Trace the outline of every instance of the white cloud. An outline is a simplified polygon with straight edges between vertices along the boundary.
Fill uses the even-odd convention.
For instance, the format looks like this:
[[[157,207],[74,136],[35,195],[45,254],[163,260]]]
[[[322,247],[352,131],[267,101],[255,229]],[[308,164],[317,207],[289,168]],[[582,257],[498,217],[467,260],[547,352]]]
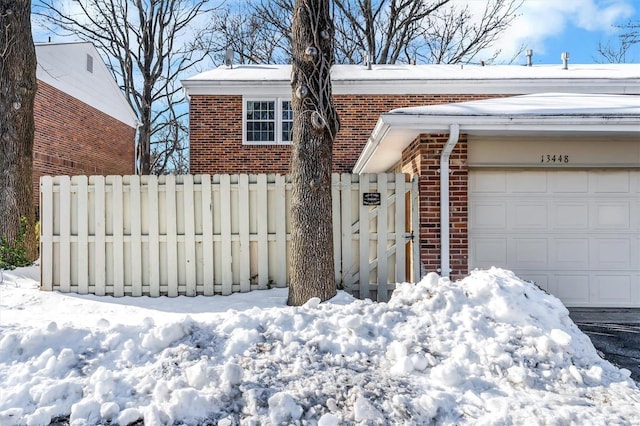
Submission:
[[[610,34],[614,31],[614,25],[623,23],[636,12],[633,6],[635,0],[525,0],[519,11],[518,17],[492,50],[501,49],[501,59],[506,60],[510,59],[523,45],[540,53],[545,53],[552,47],[548,45],[548,39],[561,35],[572,27],[605,35]],[[466,1],[472,10],[483,9],[485,1]]]

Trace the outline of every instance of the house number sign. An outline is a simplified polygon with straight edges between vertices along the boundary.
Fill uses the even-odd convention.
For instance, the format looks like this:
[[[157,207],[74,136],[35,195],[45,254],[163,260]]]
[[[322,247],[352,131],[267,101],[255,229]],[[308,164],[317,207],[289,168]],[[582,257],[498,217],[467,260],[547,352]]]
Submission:
[[[368,206],[377,206],[381,205],[381,197],[380,193],[375,192],[377,193],[363,193],[363,197],[362,199],[363,205]]]
[[[542,155],[541,156],[541,163],[546,164],[567,164],[570,162],[569,157],[569,155],[563,154],[558,155],[552,154],[544,154]]]

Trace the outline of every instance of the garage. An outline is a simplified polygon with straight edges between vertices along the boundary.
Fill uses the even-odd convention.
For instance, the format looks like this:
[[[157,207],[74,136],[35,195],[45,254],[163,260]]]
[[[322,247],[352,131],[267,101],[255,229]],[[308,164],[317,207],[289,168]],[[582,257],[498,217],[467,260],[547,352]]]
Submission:
[[[397,109],[381,116],[354,169],[357,174],[396,170],[420,175],[420,259],[422,271],[434,271],[456,280],[476,268],[503,267],[559,297],[568,307],[640,307],[640,100],[639,96],[594,94],[542,93],[457,103]]]
[[[534,282],[572,307],[640,307],[640,171],[631,166],[638,166],[638,143],[634,139],[586,137],[576,138],[541,138],[478,137],[469,142],[469,269],[497,266],[512,270],[520,277]],[[521,165],[528,158],[535,158],[538,164]]]

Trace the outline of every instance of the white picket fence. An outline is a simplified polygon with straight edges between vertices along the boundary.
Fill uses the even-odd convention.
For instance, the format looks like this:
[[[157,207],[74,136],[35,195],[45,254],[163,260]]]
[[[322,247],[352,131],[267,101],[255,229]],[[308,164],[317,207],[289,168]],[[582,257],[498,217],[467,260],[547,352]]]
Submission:
[[[122,296],[161,296],[229,294],[273,287],[285,287],[288,282],[289,211],[291,186],[286,175],[102,176],[42,177],[40,182],[41,254],[41,280],[43,289],[86,294]],[[396,283],[419,279],[418,240],[411,241],[412,228],[418,235],[417,180],[407,181],[404,174],[350,175],[333,174],[332,180],[335,274],[336,284],[361,297],[387,300]],[[363,199],[380,193],[378,206],[364,205]]]

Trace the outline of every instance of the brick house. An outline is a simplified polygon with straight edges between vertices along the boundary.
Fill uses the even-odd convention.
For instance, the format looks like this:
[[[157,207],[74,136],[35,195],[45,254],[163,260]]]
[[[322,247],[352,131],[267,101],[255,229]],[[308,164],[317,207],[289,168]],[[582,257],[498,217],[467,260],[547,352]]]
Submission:
[[[568,70],[559,65],[539,66],[377,65],[370,70],[358,65],[336,65],[332,71],[332,89],[342,125],[334,146],[334,171],[360,173],[399,171],[420,176],[420,260],[424,272],[433,270],[457,278],[477,267],[498,266],[508,268],[555,294],[570,306],[640,306],[640,95],[640,72],[637,65],[569,65]],[[242,66],[217,68],[182,81],[190,101],[191,173],[288,173],[289,164],[290,95],[290,67],[280,65]]]
[[[34,105],[35,130],[33,156],[33,179],[37,206],[39,181],[42,175],[121,175],[134,173],[134,147],[137,118],[92,43],[82,43],[36,44],[37,70],[38,87]]]

